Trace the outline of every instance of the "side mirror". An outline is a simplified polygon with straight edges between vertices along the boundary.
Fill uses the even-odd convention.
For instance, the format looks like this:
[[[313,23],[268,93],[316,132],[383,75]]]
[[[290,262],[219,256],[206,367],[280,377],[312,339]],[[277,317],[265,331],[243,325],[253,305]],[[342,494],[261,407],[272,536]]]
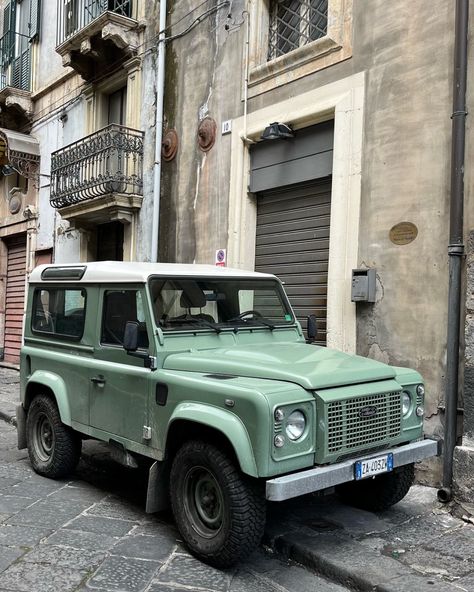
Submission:
[[[309,315],[307,318],[307,343],[312,343],[316,340],[317,336],[317,320],[315,315]]]
[[[124,333],[123,346],[127,353],[136,351],[138,346],[138,323],[135,321],[128,321],[126,324]]]

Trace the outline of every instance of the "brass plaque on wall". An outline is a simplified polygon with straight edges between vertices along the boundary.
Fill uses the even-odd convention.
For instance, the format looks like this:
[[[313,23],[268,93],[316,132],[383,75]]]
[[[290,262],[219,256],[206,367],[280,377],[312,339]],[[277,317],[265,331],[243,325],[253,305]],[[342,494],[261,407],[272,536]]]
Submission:
[[[391,242],[397,245],[405,245],[410,243],[416,239],[418,232],[416,225],[410,222],[400,222],[391,228],[389,235]]]

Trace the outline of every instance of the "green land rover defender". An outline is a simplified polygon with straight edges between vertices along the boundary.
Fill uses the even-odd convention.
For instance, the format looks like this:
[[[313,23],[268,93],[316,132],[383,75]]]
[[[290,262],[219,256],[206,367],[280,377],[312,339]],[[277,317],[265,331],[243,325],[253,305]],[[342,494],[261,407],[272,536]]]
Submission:
[[[280,281],[272,275],[201,265],[102,262],[71,265],[47,265],[36,268],[30,276],[21,363],[21,403],[17,411],[19,448],[27,448],[35,472],[54,479],[72,473],[80,457],[83,437],[108,442],[123,463],[134,467],[139,456],[151,458],[146,511],[159,511],[170,503],[178,528],[190,551],[214,566],[227,567],[242,558],[259,543],[265,528],[265,500],[280,501],[318,491],[336,491],[350,503],[369,510],[382,510],[402,500],[413,482],[415,462],[437,454],[437,442],[423,438],[424,391],[423,378],[414,370],[396,367],[308,343],[296,319]]]

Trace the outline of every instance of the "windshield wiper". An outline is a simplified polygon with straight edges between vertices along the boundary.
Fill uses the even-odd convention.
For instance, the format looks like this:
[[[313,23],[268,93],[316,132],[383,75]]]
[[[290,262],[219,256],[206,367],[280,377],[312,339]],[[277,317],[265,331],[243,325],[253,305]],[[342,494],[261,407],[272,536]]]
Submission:
[[[274,325],[267,320],[261,317],[256,318],[246,319],[241,319],[246,323],[252,323],[255,325],[259,325],[259,324],[263,325],[267,327],[272,331],[275,329],[275,325]]]
[[[246,324],[251,323],[256,324],[260,324],[268,327],[272,332],[275,328],[275,326],[267,320],[260,314],[254,311],[250,310],[244,312],[237,316],[226,321],[227,323],[240,322]]]
[[[209,328],[213,330],[218,334],[223,330],[210,322],[204,319],[189,317],[185,317],[181,319],[168,319],[164,321],[160,321],[160,323],[164,328],[166,325],[177,324],[183,324],[192,323],[201,325],[201,326]]]

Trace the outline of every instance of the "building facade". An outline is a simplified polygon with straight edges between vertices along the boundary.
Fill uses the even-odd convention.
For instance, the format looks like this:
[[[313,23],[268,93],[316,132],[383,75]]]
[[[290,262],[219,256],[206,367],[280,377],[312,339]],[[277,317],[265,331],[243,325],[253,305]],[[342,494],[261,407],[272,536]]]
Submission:
[[[144,258],[148,250],[147,204],[142,197],[149,189],[154,149],[154,96],[152,90],[154,75],[154,48],[157,31],[155,2],[149,0],[11,0],[2,3],[3,35],[0,41],[1,70],[0,75],[0,127],[2,162],[0,189],[4,196],[0,206],[0,225],[2,273],[1,316],[3,355],[6,362],[17,363],[21,337],[21,321],[24,298],[25,276],[38,262]]]
[[[433,3],[387,2],[380,0],[275,1],[251,0],[223,4],[210,19],[179,36],[200,12],[190,0],[171,1],[170,32],[174,38],[167,46],[165,108],[166,129],[179,140],[175,158],[163,164],[163,186],[160,214],[160,260],[213,263],[217,249],[227,249],[227,265],[271,272],[283,279],[304,328],[307,314],[317,314],[321,343],[397,365],[417,368],[426,379],[426,433],[443,438],[447,318],[449,203],[454,23],[454,6],[437,0]],[[375,268],[376,286],[375,302],[352,302],[352,270]],[[284,123],[293,130],[293,137],[266,141],[261,137],[272,123]],[[438,483],[441,477],[441,460],[425,463],[418,477],[428,483]],[[466,226],[472,224],[470,169],[466,170]],[[472,146],[469,136],[466,163]]]
[[[2,3],[0,102],[0,267],[0,341],[5,361],[17,363],[20,342],[25,273],[43,261],[70,262],[102,259],[151,260],[154,166],[161,160],[158,261],[214,263],[217,251],[225,251],[226,265],[274,273],[284,280],[293,305],[305,328],[308,314],[318,316],[319,343],[420,371],[426,379],[426,427],[429,435],[443,437],[447,321],[449,202],[454,24],[454,6],[441,0],[422,2],[371,0],[168,0],[162,153],[155,154],[157,52],[159,3],[149,0],[12,0]],[[472,353],[472,244],[470,240],[467,265],[466,366],[466,456],[458,464],[460,473],[467,473],[474,422],[469,396]],[[353,270],[375,269],[375,298],[353,302]],[[466,236],[474,224],[471,171],[466,166]],[[434,484],[440,480],[440,460],[425,464],[418,478]],[[468,128],[466,164],[473,148]],[[270,124],[280,124],[273,140]],[[463,432],[460,410],[459,444]]]

